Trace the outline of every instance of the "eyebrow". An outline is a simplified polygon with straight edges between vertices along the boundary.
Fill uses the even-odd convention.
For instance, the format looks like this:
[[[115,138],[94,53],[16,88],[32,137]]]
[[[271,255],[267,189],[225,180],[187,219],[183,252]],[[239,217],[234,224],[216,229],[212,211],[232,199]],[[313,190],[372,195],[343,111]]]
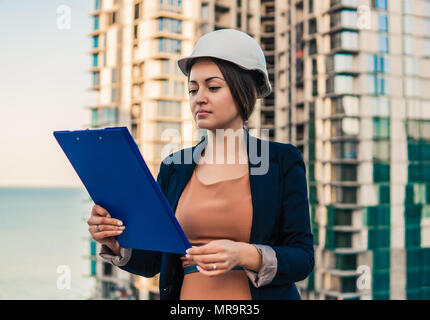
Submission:
[[[206,79],[205,78],[205,82],[207,82],[215,78],[217,78],[223,81],[225,81],[225,80],[217,76],[213,76],[215,77],[210,77]],[[194,80],[190,80],[189,83],[198,83]]]

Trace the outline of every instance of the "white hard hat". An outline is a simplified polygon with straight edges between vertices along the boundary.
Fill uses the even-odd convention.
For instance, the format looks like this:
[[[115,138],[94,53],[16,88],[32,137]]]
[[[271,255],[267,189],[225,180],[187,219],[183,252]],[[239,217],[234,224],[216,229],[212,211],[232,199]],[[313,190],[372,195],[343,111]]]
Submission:
[[[261,48],[254,38],[243,32],[233,29],[220,29],[215,31],[207,33],[200,38],[196,44],[190,56],[178,60],[178,65],[184,75],[188,76],[187,70],[190,63],[193,59],[200,57],[212,57],[228,61],[233,63],[244,69],[258,71],[264,79],[263,84],[257,88],[257,98],[263,98],[270,94],[272,89],[268,76],[265,57]]]

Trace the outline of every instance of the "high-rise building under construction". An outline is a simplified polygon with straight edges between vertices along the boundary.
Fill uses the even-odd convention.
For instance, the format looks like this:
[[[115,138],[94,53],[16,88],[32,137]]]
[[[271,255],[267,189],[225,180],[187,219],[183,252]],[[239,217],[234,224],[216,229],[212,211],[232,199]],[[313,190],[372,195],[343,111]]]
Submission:
[[[181,57],[189,55],[197,40],[205,33],[224,28],[233,28],[246,32],[258,41],[264,51],[273,92],[257,102],[256,108],[248,124],[251,129],[269,129],[269,140],[295,144],[302,152],[306,163],[312,229],[315,241],[315,269],[307,279],[297,284],[303,299],[430,299],[430,0],[182,0],[95,0],[92,13],[93,29],[89,35],[92,40],[91,89],[97,93],[97,103],[89,107],[92,127],[127,126],[133,135],[152,173],[156,177],[166,144],[175,142],[178,150],[196,144],[196,128],[189,110],[186,79],[175,63]],[[158,298],[157,278],[147,279],[131,275],[102,261],[97,255],[99,247],[91,241],[92,273],[97,279],[97,298]],[[174,129],[180,135],[165,137],[166,129]]]

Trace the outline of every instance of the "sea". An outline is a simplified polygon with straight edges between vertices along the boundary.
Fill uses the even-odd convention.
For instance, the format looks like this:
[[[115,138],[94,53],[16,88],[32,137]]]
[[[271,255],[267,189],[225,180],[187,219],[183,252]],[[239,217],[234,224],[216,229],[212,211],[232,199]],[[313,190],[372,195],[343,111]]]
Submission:
[[[84,188],[10,188],[0,187],[0,300],[85,300],[91,298],[94,288],[94,280],[90,275],[91,270],[90,257],[90,236],[86,222],[90,215],[93,202]]]

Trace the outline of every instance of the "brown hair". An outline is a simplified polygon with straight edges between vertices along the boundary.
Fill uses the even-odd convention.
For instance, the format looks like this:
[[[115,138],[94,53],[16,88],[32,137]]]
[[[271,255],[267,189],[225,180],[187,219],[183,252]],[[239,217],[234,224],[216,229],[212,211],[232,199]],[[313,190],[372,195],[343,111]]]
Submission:
[[[257,86],[262,77],[258,71],[244,69],[231,62],[211,57],[205,57],[205,59],[210,59],[217,65],[224,77],[231,92],[232,96],[238,107],[242,119],[246,124],[250,116],[254,110],[257,97]],[[187,67],[188,81],[190,72],[193,65],[200,58],[196,58],[191,60],[191,61]]]

